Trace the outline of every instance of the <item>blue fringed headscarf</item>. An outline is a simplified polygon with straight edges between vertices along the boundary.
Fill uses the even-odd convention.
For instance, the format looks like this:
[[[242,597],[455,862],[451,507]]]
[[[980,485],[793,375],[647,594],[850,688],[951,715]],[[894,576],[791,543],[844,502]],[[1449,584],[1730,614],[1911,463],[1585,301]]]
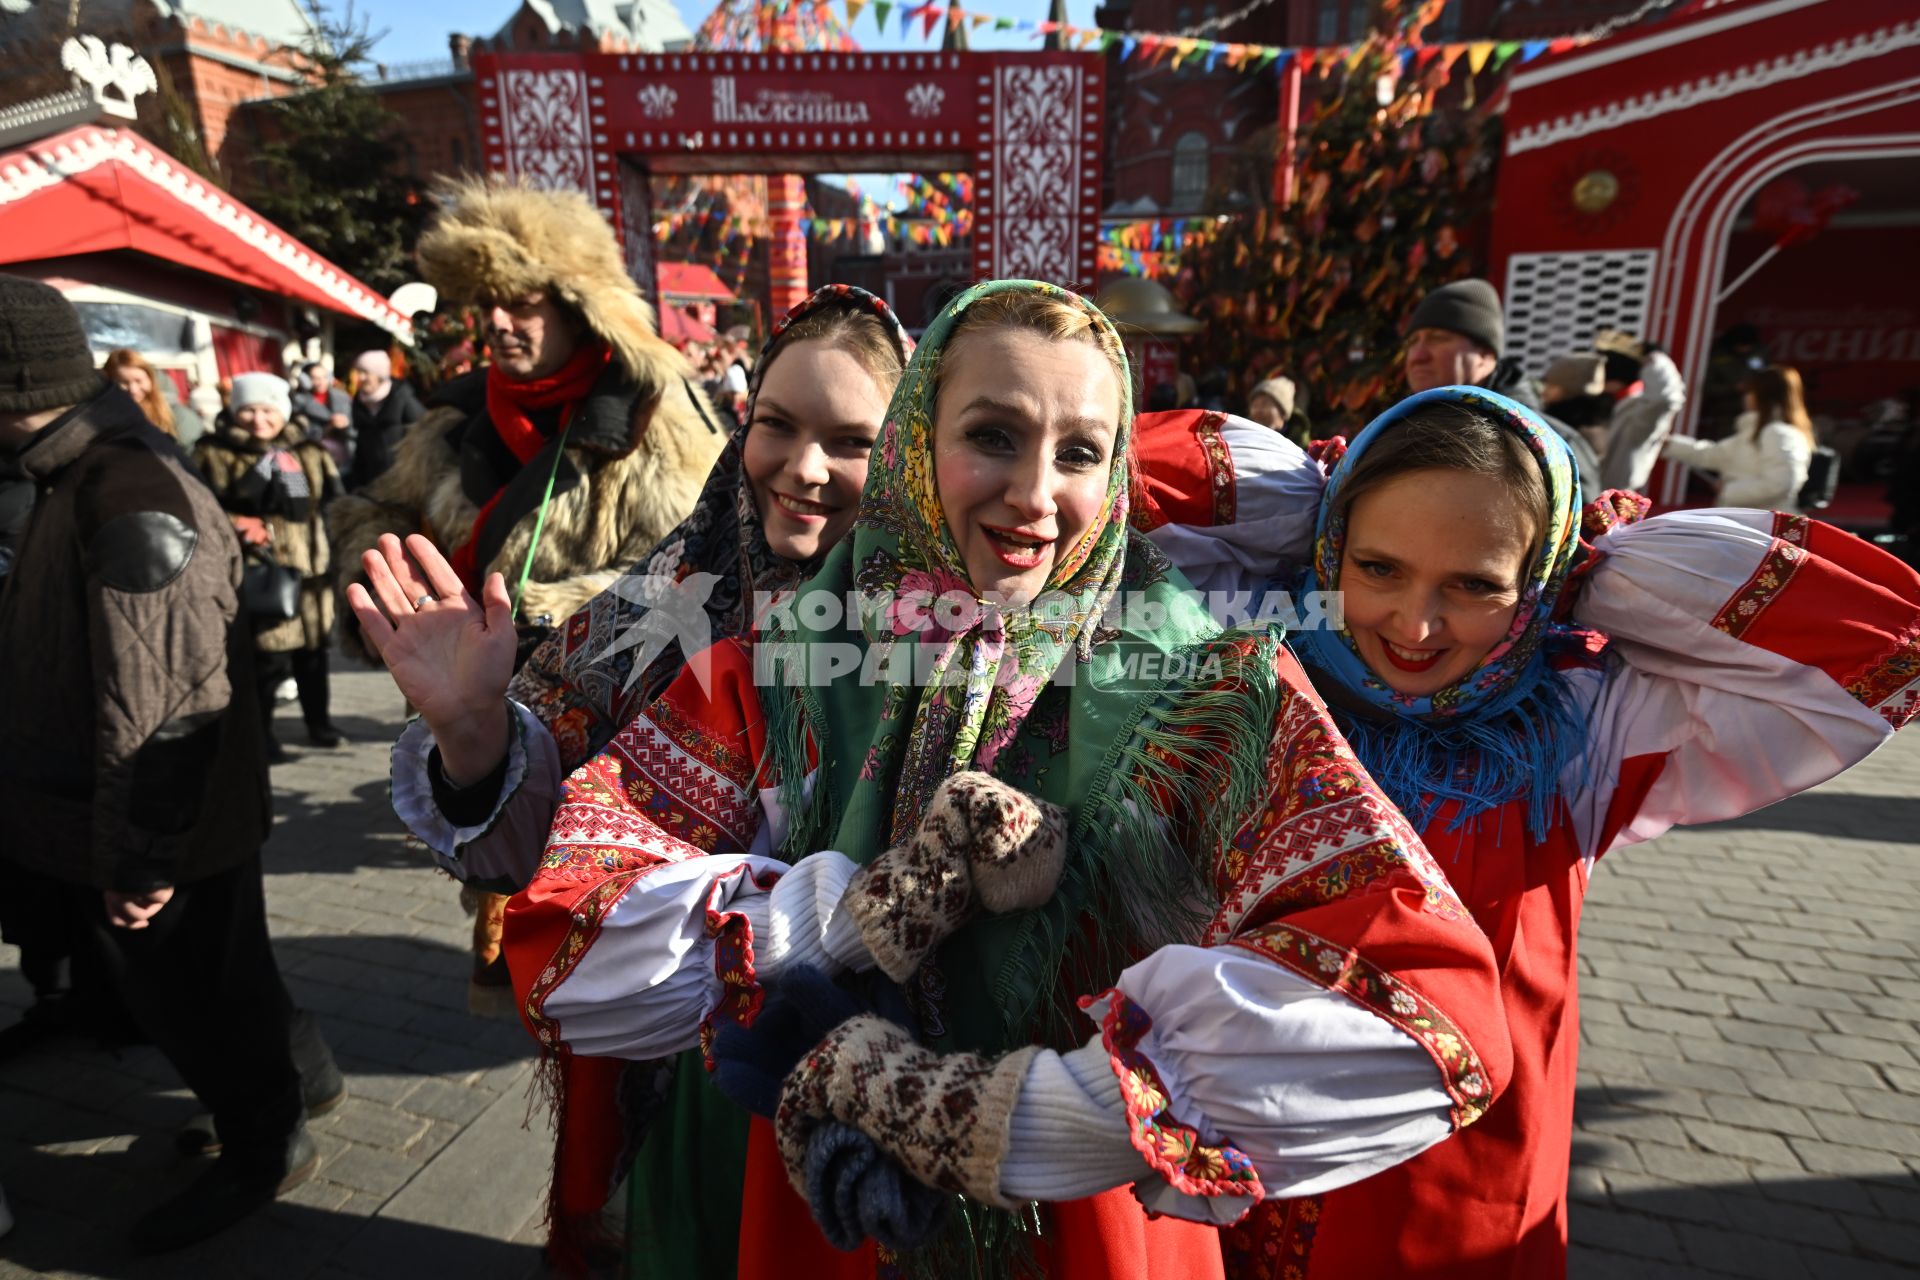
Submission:
[[[1522,577],[1522,593],[1510,630],[1472,673],[1425,698],[1397,693],[1368,667],[1345,628],[1297,631],[1289,640],[1324,691],[1361,763],[1416,826],[1423,829],[1446,802],[1459,801],[1455,825],[1521,797],[1527,799],[1528,829],[1539,840],[1553,824],[1560,790],[1586,756],[1588,728],[1563,675],[1550,665],[1551,654],[1580,641],[1577,633],[1550,621],[1579,546],[1578,473],[1570,450],[1536,413],[1503,396],[1475,387],[1451,386],[1414,394],[1381,415],[1354,439],[1329,479],[1322,498],[1313,559],[1302,588],[1337,590],[1345,536],[1345,517],[1338,514],[1341,490],[1361,457],[1423,405],[1440,402],[1469,406],[1520,437],[1539,464],[1548,496],[1548,518],[1540,549]]]

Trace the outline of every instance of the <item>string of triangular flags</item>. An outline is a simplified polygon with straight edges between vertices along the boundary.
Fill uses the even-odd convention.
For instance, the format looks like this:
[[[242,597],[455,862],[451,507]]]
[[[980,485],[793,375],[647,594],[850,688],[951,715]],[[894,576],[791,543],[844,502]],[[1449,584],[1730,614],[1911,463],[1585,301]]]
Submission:
[[[1126,274],[1159,277],[1169,274],[1177,268],[1180,258],[1178,252],[1134,251],[1103,243],[1097,245],[1096,264],[1098,269],[1104,272],[1121,272]]]
[[[1087,28],[1061,23],[1010,18],[931,3],[899,4],[891,0],[841,0],[849,30],[862,13],[872,11],[878,31],[886,35],[890,21],[897,13],[900,36],[911,36],[917,24],[923,37],[930,37],[943,22],[1040,37],[1058,35],[1067,48],[1117,53],[1123,62],[1140,56],[1149,66],[1165,61],[1172,69],[1197,61],[1207,72],[1222,68],[1243,72],[1279,71],[1296,61],[1302,70],[1329,73],[1338,66],[1352,67],[1370,42],[1364,40],[1338,46],[1292,47],[1220,41],[1174,34]],[[1475,75],[1490,67],[1495,73],[1517,57],[1523,65],[1547,53],[1560,53],[1589,42],[1590,34],[1549,39],[1459,42],[1405,46],[1398,51],[1403,71],[1423,70],[1437,59],[1448,73],[1463,59]],[[769,0],[759,8],[771,18],[796,7],[824,7],[813,0]]]
[[[1225,215],[1203,217],[1146,219],[1105,224],[1100,231],[1100,243],[1113,249],[1137,253],[1160,251],[1175,253],[1191,244],[1203,242],[1231,219]]]
[[[964,172],[898,176],[892,198],[903,207],[887,207],[863,193],[856,180],[848,180],[847,193],[859,202],[858,214],[825,218],[810,211],[798,220],[802,233],[818,241],[833,243],[855,236],[866,237],[877,229],[892,237],[925,247],[949,247],[971,235],[974,223],[972,175]],[[751,252],[756,241],[772,236],[771,223],[763,216],[738,215],[725,206],[711,204],[655,217],[652,230],[656,240],[665,244],[691,229],[691,239],[705,239],[710,232],[719,239],[721,249],[743,255]]]

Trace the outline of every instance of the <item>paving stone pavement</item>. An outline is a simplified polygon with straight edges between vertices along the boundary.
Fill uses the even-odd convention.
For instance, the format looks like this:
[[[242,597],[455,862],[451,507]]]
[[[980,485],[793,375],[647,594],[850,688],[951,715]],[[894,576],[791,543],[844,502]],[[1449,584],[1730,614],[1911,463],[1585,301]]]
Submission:
[[[1573,1280],[1659,1280],[1681,1276],[1852,1280],[1920,1274],[1920,733],[1909,734],[1828,787],[1743,819],[1674,833],[1601,862],[1586,905],[1582,941],[1583,1046],[1570,1188]],[[385,759],[402,707],[383,675],[336,673],[335,709],[353,744],[339,752],[306,751],[275,775],[279,824],[266,852],[268,908],[282,967],[297,1001],[315,1011],[349,1076],[350,1102],[314,1125],[323,1160],[316,1179],[227,1236],[158,1263],[132,1260],[118,1241],[131,1219],[189,1177],[195,1166],[172,1153],[172,1134],[197,1108],[152,1049],[107,1052],[73,1043],[0,1067],[0,1174],[20,1223],[0,1245],[0,1280],[29,1276],[246,1280],[529,1280],[540,1273],[535,1246],[549,1146],[540,1125],[525,1127],[532,1053],[520,1029],[465,1013],[466,927],[452,888],[405,845],[386,805]],[[10,1021],[27,999],[13,950],[0,947],[0,1021]],[[282,708],[283,739],[300,741],[292,713]]]
[[[1855,1280],[1920,1274],[1920,734],[1909,730],[1852,771],[1811,792],[1734,821],[1682,829],[1603,859],[1596,868],[1580,931],[1582,1043],[1570,1185],[1573,1280],[1631,1280],[1710,1275],[1760,1280]]]
[[[383,672],[335,671],[333,711],[350,744],[337,752],[306,748],[295,710],[281,707],[278,731],[298,760],[274,770],[276,826],[264,852],[267,909],[279,962],[295,1002],[313,1011],[348,1078],[348,1101],[311,1125],[322,1158],[316,1177],[264,1212],[212,1241],[159,1261],[133,1259],[120,1241],[132,1219],[188,1180],[200,1164],[175,1154],[172,1136],[199,1108],[157,1051],[144,1047],[110,1053],[76,1041],[0,1066],[0,1178],[19,1224],[0,1244],[0,1280],[31,1276],[176,1280],[527,1280],[541,1273],[537,1245],[551,1145],[540,1117],[527,1125],[533,1047],[518,1024],[475,1018],[466,1013],[468,922],[451,881],[430,869],[420,849],[408,847],[387,803],[386,753],[402,721],[402,701]],[[0,948],[0,1024],[11,1023],[29,998],[14,948]]]

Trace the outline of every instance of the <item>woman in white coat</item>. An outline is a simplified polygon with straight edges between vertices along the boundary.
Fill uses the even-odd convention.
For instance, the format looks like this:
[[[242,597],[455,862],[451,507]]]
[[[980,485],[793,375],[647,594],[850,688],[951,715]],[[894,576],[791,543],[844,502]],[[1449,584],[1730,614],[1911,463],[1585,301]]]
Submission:
[[[1663,457],[1719,474],[1721,482],[1716,505],[1799,513],[1798,497],[1807,480],[1815,443],[1814,431],[1804,405],[1801,377],[1792,367],[1778,366],[1759,370],[1749,378],[1744,394],[1745,408],[1731,436],[1711,443],[1688,437],[1670,437],[1663,443]]]

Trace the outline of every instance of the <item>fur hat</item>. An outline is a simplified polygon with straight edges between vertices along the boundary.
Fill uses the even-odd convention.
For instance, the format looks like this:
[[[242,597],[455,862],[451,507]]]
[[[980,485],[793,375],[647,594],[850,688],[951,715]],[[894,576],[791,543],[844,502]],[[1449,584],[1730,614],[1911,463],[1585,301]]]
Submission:
[[[627,272],[620,245],[604,216],[582,193],[536,190],[522,182],[496,176],[452,181],[440,188],[446,206],[419,239],[415,254],[423,278],[438,290],[442,301],[465,305],[487,298],[506,299],[542,291],[556,297],[581,316],[588,328],[610,345],[616,359],[634,378],[678,353],[657,337],[653,311]]]
[[[1297,408],[1304,409],[1304,397],[1294,380],[1283,376],[1278,376],[1261,381],[1253,386],[1248,394],[1248,404],[1257,396],[1266,396],[1278,406],[1283,420],[1291,417]]]

